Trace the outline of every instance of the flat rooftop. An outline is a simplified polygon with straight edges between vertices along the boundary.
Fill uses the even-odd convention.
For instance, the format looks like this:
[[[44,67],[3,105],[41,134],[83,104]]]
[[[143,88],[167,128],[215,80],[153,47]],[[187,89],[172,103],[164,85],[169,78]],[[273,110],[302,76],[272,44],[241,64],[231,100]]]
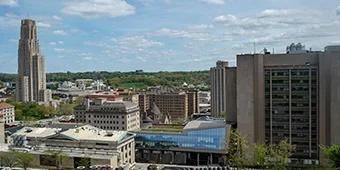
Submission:
[[[23,135],[29,137],[36,137],[43,138],[54,135],[61,131],[61,129],[55,128],[44,128],[28,127],[23,127],[23,128],[14,133],[13,135]]]
[[[72,128],[64,131],[60,128],[44,128],[28,127],[24,127],[13,134],[14,135],[20,135],[33,138],[46,138],[51,137],[57,134],[60,134],[68,138],[76,140],[97,141],[114,142],[118,142],[129,136],[130,136],[134,135],[125,131],[109,131],[97,128],[93,126],[89,125],[84,125],[76,128]]]
[[[119,141],[126,137],[128,134],[128,132],[126,131],[108,131],[100,129],[90,125],[86,125],[76,128],[67,130],[61,133],[62,134],[70,138],[77,140],[85,140],[102,141],[106,141],[110,142]]]

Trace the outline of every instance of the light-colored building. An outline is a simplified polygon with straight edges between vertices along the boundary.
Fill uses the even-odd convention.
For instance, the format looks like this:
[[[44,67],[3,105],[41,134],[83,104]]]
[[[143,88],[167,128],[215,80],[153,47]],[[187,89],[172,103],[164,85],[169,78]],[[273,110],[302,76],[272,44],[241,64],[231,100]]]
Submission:
[[[199,111],[200,113],[204,113],[211,112],[211,92],[207,91],[199,91],[198,94]]]
[[[211,68],[210,70],[211,92],[211,110],[212,116],[217,117],[222,117],[226,119],[226,121],[233,124],[236,123],[236,67],[229,67],[228,62],[224,61],[217,61],[216,66]]]
[[[35,20],[25,19],[21,21],[21,31],[19,43],[18,54],[18,75],[16,89],[16,97],[17,101],[26,102],[35,102],[48,103],[51,99],[51,91],[46,89],[45,61],[43,57],[39,48],[39,41],[37,37],[37,28]]]
[[[340,108],[340,100],[339,96],[340,82],[340,46],[327,46],[324,51],[315,52],[303,50],[299,45],[298,48],[289,46],[286,54],[245,54],[237,56],[237,127],[242,135],[246,137],[250,143],[276,143],[284,139],[288,139],[288,142],[296,146],[296,150],[292,158],[299,159],[300,163],[317,163],[320,154],[319,145],[340,144],[339,122],[340,116],[339,112]]]
[[[15,108],[14,106],[7,103],[1,102],[0,103],[0,119],[1,119],[0,121],[6,124],[10,124],[14,122],[15,120]]]
[[[102,129],[111,130],[120,130],[135,131],[140,129],[140,116],[138,104],[127,101],[110,101],[101,98],[97,98],[92,100],[86,99],[84,103],[80,105],[75,107],[75,118],[76,122],[81,123],[87,123]]]
[[[58,151],[67,157],[62,162],[62,168],[69,168],[74,169],[79,166],[83,166],[82,162],[88,161],[91,165],[107,165],[113,168],[122,167],[125,169],[129,169],[133,167],[135,163],[135,144],[134,137],[135,135],[126,131],[107,131],[88,125],[78,127],[62,131],[61,129],[53,128],[45,128],[25,127],[10,136],[10,144],[9,148],[16,151],[24,151],[32,154],[36,157],[32,163],[32,167],[47,168],[51,168],[56,166],[55,158],[51,154]]]

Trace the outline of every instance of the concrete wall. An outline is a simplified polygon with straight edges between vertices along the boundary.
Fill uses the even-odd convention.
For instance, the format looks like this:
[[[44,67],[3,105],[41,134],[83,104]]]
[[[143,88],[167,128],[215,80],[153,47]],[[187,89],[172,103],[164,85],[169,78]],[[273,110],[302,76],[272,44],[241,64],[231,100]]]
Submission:
[[[255,143],[255,134],[254,125],[255,121],[254,110],[255,110],[254,103],[254,76],[253,70],[254,70],[254,55],[238,55],[237,58],[237,86],[236,90],[237,98],[237,127],[241,134],[251,143]]]
[[[236,88],[237,75],[236,68],[234,67],[228,67],[226,70],[226,112],[225,118],[226,116],[226,122],[235,123],[237,122],[237,107],[236,96],[237,98],[236,91],[237,91]]]

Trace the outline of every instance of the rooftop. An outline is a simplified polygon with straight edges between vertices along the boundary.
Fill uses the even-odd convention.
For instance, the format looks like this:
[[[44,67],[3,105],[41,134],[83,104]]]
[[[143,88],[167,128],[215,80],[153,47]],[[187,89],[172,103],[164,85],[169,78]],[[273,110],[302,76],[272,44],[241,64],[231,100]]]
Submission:
[[[108,131],[100,129],[90,125],[86,125],[76,128],[67,130],[61,133],[62,134],[68,137],[72,138],[76,140],[90,140],[99,141],[97,140],[104,141],[108,141],[112,142],[117,141],[117,142],[123,139],[127,135],[127,131]]]
[[[226,125],[225,121],[224,120],[211,117],[207,116],[204,116],[192,121],[188,122],[184,128],[184,130],[202,129],[216,128],[221,127],[225,127]]]
[[[29,127],[25,127],[19,130],[12,135],[23,135],[27,137],[36,138],[34,137],[41,138],[45,138],[58,134],[60,134],[68,138],[76,140],[98,141],[117,142],[121,141],[123,139],[128,135],[129,135],[127,131],[108,131],[100,129],[90,125],[86,125],[75,128],[72,128],[64,131],[63,132],[61,128],[43,128]]]
[[[0,102],[0,109],[14,108],[14,106],[10,104],[4,102]]]
[[[149,132],[182,132],[183,130],[183,126],[181,125],[154,125],[153,127],[142,129],[142,131]]]
[[[38,137],[42,138],[54,135],[61,131],[61,129],[53,128],[43,128],[29,127],[25,127],[21,129],[14,133],[14,135],[23,135],[27,137]]]

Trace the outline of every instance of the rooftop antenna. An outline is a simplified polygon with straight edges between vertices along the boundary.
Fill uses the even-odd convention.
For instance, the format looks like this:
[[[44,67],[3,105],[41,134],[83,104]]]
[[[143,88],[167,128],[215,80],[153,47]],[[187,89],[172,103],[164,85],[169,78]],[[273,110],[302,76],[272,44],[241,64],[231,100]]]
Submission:
[[[274,47],[272,50],[272,54],[276,53],[275,52]]]
[[[256,44],[255,40],[253,44],[254,46],[254,55],[256,52]]]

